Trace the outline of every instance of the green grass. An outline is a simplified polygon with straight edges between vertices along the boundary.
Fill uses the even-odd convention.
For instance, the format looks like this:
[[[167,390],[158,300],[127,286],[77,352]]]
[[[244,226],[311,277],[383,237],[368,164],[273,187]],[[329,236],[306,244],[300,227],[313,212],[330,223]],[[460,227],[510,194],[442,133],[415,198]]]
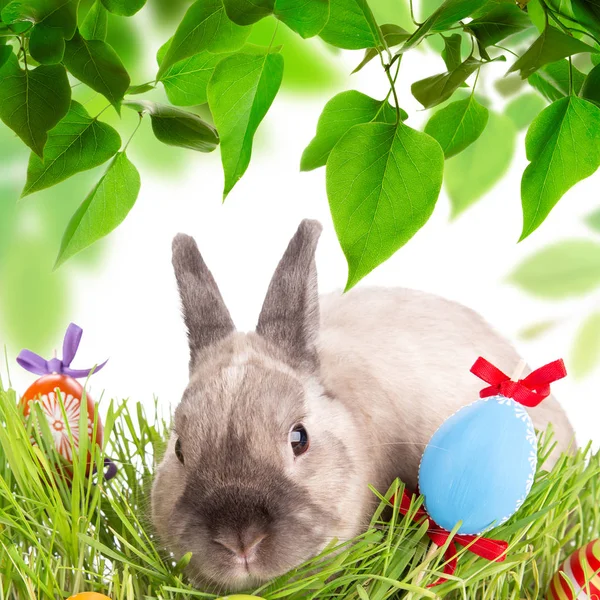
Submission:
[[[25,424],[19,411],[15,392],[0,389],[0,600],[40,600],[64,598],[81,591],[98,591],[116,600],[140,600],[144,598],[214,598],[210,595],[194,589],[185,581],[185,558],[176,565],[158,546],[147,518],[154,458],[163,450],[169,423],[132,402],[112,403],[106,412],[105,429],[106,453],[119,463],[119,475],[109,483],[85,476],[88,448],[84,442],[75,459],[71,482],[47,441],[49,432],[39,411]],[[320,557],[254,592],[267,599],[369,599],[442,597],[469,600],[537,599],[545,597],[547,585],[566,554],[600,535],[599,457],[585,448],[573,456],[564,456],[551,472],[540,471],[527,502],[509,522],[494,531],[493,536],[510,542],[509,556],[503,563],[489,563],[464,550],[455,577],[432,590],[424,587],[437,578],[443,566],[442,549],[427,559],[428,541],[424,525],[396,515],[390,523],[380,523],[380,513],[388,503],[384,498],[369,531],[343,549],[329,549]],[[540,444],[540,460],[552,449],[549,433]],[[98,448],[90,449],[95,464],[102,464],[104,453]],[[29,443],[32,436],[37,440],[36,446]]]

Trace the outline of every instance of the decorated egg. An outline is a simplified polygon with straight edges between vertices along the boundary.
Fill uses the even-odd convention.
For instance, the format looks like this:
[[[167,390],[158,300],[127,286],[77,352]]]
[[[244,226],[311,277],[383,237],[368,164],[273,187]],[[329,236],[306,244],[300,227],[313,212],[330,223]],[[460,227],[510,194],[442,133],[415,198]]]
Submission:
[[[48,422],[58,454],[69,462],[73,461],[73,448],[77,451],[82,434],[88,436],[91,445],[103,443],[103,427],[99,417],[95,417],[95,404],[76,378],[86,378],[103,368],[107,361],[91,369],[72,369],[71,363],[75,356],[82,336],[82,329],[71,322],[63,340],[63,359],[53,358],[47,361],[30,350],[22,350],[17,358],[19,365],[31,372],[41,376],[26,391],[20,401],[20,406],[25,416],[29,416],[34,402],[38,402]],[[109,479],[116,474],[116,467],[111,460],[105,457],[105,478]],[[81,408],[84,396],[86,401],[87,417],[85,431],[80,431]],[[89,467],[91,460],[91,455],[88,451],[87,463]]]
[[[523,503],[532,486],[537,463],[537,442],[533,423],[526,410],[512,399],[498,395],[479,400],[463,408],[444,422],[431,438],[423,454],[419,474],[419,486],[427,513],[442,528],[452,530],[460,520],[459,534],[479,534],[506,521]]]
[[[68,461],[72,463],[72,447],[69,430],[72,436],[74,449],[78,449],[80,436],[86,434],[92,444],[103,445],[103,427],[101,421],[94,425],[94,403],[89,394],[85,393],[87,409],[87,428],[85,432],[79,432],[80,423],[81,403],[84,396],[84,389],[76,380],[68,376],[60,374],[51,374],[38,378],[26,391],[21,399],[20,404],[25,416],[29,416],[32,402],[39,401],[40,407],[49,424],[57,451]]]
[[[111,600],[110,598],[102,594],[94,592],[83,592],[72,596],[67,600]]]
[[[547,596],[548,600],[598,600],[600,596],[600,540],[594,540],[571,555],[562,565],[551,581]]]

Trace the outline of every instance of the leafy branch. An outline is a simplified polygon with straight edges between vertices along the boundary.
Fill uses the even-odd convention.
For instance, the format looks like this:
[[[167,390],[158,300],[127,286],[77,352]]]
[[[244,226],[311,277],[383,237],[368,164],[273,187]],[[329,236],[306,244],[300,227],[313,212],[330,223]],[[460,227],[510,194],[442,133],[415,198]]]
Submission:
[[[132,110],[150,120],[153,134],[160,143],[205,153],[220,148],[226,198],[249,167],[255,134],[280,90],[286,69],[283,48],[274,43],[279,30],[289,31],[288,42],[318,36],[326,45],[365,52],[356,69],[380,68],[390,87],[383,101],[353,90],[335,95],[324,107],[315,136],[302,155],[301,171],[326,166],[326,189],[335,228],[349,266],[347,290],[403,246],[430,218],[444,181],[456,216],[477,201],[502,175],[510,160],[518,130],[528,127],[525,143],[529,162],[522,179],[523,239],[538,228],[561,198],[575,183],[593,174],[600,165],[600,14],[595,0],[530,0],[526,4],[495,0],[425,0],[428,15],[419,23],[410,2],[411,25],[406,29],[397,22],[379,24],[368,0],[195,0],[158,52],[155,79],[134,86],[122,56],[107,42],[110,24],[137,14],[146,0],[87,0],[85,11],[79,0],[3,0],[0,5],[0,118],[31,150],[23,197],[50,187],[78,173],[108,163],[108,167],[73,216],[63,236],[57,265],[112,231],[124,220],[136,202],[140,187],[140,175],[127,156],[118,131],[97,114],[94,118],[72,96],[72,89],[88,88],[107,99],[109,111]],[[411,84],[412,94],[431,115],[422,132],[409,126],[396,89],[405,53],[420,51],[423,44],[436,48],[445,69]],[[507,76],[496,81],[496,87],[511,99],[502,113],[492,109],[476,82],[496,72],[489,65],[510,59]],[[254,32],[273,21],[269,44],[256,44]],[[169,102],[155,102],[146,96],[162,86]],[[526,84],[531,91],[514,96]]]

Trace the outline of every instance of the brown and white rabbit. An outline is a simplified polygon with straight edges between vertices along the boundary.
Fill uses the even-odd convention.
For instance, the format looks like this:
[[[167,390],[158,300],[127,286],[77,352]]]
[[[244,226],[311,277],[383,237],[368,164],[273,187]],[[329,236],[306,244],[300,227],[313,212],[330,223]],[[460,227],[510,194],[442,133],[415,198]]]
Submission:
[[[158,534],[176,556],[193,552],[188,572],[197,585],[232,591],[251,588],[287,571],[320,552],[330,540],[349,540],[366,528],[377,501],[368,484],[384,492],[397,476],[414,490],[421,454],[427,441],[442,421],[462,406],[477,398],[482,385],[468,370],[480,354],[510,373],[520,360],[514,348],[473,311],[439,297],[407,289],[360,289],[318,297],[314,254],[322,226],[307,219],[300,224],[272,278],[255,333],[237,333],[216,284],[191,237],[180,234],[173,241],[173,263],[180,292],[191,352],[189,384],[174,415],[174,428],[152,491],[153,520]],[[531,413],[536,427],[543,430],[550,421],[554,424],[559,452],[567,449],[573,437],[572,427],[555,399],[549,398]]]

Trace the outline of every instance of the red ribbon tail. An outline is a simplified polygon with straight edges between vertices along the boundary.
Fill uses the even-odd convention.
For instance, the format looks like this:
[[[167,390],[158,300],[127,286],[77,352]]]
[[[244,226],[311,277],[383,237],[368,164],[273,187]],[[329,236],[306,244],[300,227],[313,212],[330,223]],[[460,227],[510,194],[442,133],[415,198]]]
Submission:
[[[431,588],[447,581],[447,576],[455,573],[458,561],[457,548],[457,543],[464,547],[469,551],[486,560],[500,562],[505,559],[509,544],[505,541],[479,537],[474,535],[454,535],[444,554],[445,564],[442,576],[435,582],[426,586]],[[418,521],[422,518],[430,519],[427,534],[433,544],[442,548],[448,541],[451,533],[441,528],[428,516],[423,508],[419,507],[412,516],[414,521]],[[411,508],[413,497],[404,490],[398,509],[402,515],[407,515]],[[390,502],[394,502],[393,496]]]
[[[508,548],[508,544],[506,541],[467,535],[457,535],[454,539],[456,542],[478,556],[492,562],[501,562],[505,560]]]
[[[479,357],[469,371],[487,383],[492,387],[482,390],[481,395],[485,392],[493,392],[486,395],[492,395],[493,393],[497,393],[496,389],[502,382],[510,380],[509,376],[504,373],[483,357]]]
[[[457,567],[458,557],[456,553],[456,547],[454,543],[451,543],[446,550],[444,554],[445,563],[443,571],[444,575],[439,577],[436,581],[432,583],[427,585],[427,589],[428,588],[434,587],[448,581],[448,575],[453,575],[455,572]]]

